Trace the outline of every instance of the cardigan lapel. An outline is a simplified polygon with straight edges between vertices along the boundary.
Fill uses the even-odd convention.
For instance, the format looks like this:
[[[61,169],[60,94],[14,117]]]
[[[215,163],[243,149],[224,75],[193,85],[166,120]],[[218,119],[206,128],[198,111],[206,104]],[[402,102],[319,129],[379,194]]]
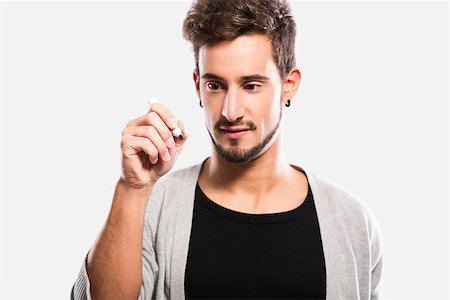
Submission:
[[[318,219],[324,254],[326,270],[326,299],[340,299],[340,287],[338,281],[341,275],[339,271],[340,267],[339,258],[333,255],[336,251],[334,225],[332,221],[332,211],[330,211],[329,201],[327,193],[323,186],[321,186],[318,178],[312,173],[308,171],[305,171],[312,191]]]
[[[170,276],[170,292],[169,299],[185,299],[184,290],[184,280],[189,244],[192,224],[195,193],[195,189],[202,163],[200,163],[189,167],[183,175],[180,186],[176,190],[175,197],[178,198],[177,209],[175,224],[174,244],[171,257],[172,257]]]
[[[319,226],[322,239],[326,270],[327,295],[326,299],[360,299],[357,271],[355,261],[355,256],[351,241],[348,235],[341,213],[342,207],[345,203],[347,199],[334,198],[337,195],[330,195],[329,189],[338,188],[328,181],[317,176],[311,172],[306,172],[308,177],[313,195],[319,222]]]

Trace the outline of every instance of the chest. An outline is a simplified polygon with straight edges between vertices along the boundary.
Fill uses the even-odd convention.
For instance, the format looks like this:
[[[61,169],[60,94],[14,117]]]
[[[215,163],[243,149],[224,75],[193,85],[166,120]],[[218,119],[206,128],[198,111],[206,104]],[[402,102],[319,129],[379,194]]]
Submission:
[[[312,200],[304,206],[296,208],[292,211],[275,214],[254,215],[228,210],[205,198],[200,199],[196,196],[185,277],[186,298],[209,298],[217,296],[228,298],[253,298],[270,297],[324,299],[326,282],[325,264],[318,224]]]
[[[296,172],[295,179],[292,184],[286,184],[275,189],[270,193],[262,198],[257,196],[261,193],[256,186],[253,193],[236,195],[225,189],[215,189],[206,183],[208,182],[203,178],[199,178],[198,182],[201,187],[203,193],[210,199],[222,207],[239,212],[251,214],[260,214],[279,213],[292,210],[303,204],[308,194],[309,185],[306,177],[301,172]]]

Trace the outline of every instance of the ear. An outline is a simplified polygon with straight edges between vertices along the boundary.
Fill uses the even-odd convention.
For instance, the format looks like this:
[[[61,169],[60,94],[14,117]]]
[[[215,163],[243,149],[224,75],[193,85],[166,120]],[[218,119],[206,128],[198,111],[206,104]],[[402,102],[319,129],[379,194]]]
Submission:
[[[195,69],[193,72],[193,78],[194,82],[197,95],[199,99],[201,99],[200,96],[200,85],[199,80],[200,80],[199,76],[196,71]]]
[[[284,82],[283,83],[283,93],[282,98],[283,104],[286,104],[288,100],[292,100],[294,97],[298,89],[300,82],[301,78],[301,74],[300,70],[296,67],[293,67],[289,73],[285,78]]]

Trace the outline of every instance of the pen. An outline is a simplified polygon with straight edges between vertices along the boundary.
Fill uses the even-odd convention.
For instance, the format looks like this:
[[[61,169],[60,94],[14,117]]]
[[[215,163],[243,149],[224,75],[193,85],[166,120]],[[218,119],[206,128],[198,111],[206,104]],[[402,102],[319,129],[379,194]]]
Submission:
[[[183,139],[183,136],[181,130],[178,126],[176,128],[172,130],[172,134],[175,138],[176,137],[180,139]],[[155,98],[154,97],[148,100],[147,99],[147,103],[151,106],[150,107],[154,104],[160,102]]]

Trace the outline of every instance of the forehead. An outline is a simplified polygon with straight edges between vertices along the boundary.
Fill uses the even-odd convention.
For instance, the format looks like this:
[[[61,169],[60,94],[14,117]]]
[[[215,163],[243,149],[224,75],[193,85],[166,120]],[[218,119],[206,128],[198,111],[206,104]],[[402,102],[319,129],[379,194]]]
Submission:
[[[230,79],[251,74],[257,74],[264,75],[268,77],[272,77],[274,71],[277,72],[276,65],[273,59],[272,52],[272,47],[270,39],[264,35],[244,35],[230,41],[224,41],[214,45],[201,47],[199,50],[199,68],[200,74],[213,73]]]

